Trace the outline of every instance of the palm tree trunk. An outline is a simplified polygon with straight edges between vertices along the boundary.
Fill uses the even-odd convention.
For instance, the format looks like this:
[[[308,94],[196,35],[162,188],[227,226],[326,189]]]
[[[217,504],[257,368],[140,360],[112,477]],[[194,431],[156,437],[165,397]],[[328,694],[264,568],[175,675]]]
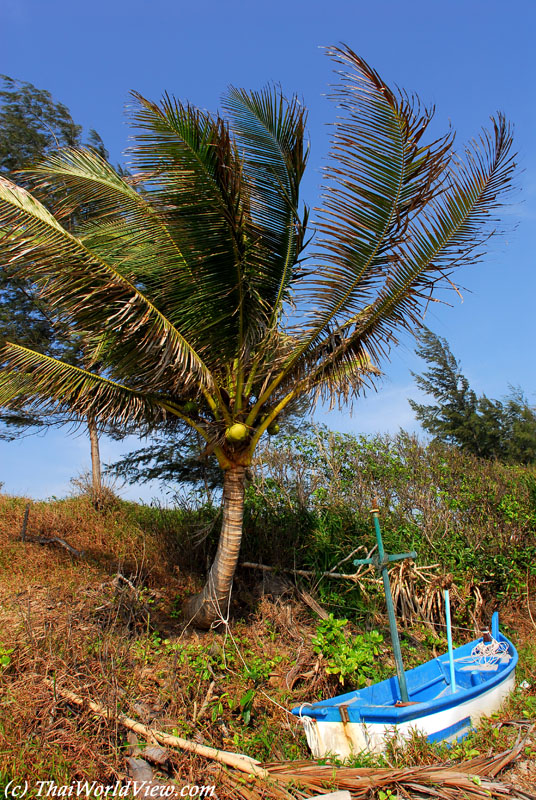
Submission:
[[[185,610],[186,617],[197,627],[208,629],[219,619],[226,619],[228,610],[233,579],[238,560],[242,535],[244,500],[245,466],[234,465],[224,472],[222,527],[216,555],[203,590],[189,601]]]
[[[88,417],[87,422],[91,448],[92,482],[93,503],[98,504],[101,498],[102,490],[101,466],[98,431],[95,421],[93,417]]]

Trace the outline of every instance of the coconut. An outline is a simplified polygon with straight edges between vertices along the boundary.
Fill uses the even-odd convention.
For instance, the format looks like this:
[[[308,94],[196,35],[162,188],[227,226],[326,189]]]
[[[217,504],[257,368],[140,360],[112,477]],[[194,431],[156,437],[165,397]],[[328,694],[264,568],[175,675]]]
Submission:
[[[240,423],[235,423],[227,428],[225,435],[227,440],[231,442],[243,442],[247,438],[248,434],[248,429],[244,424]]]
[[[269,435],[275,435],[279,432],[280,428],[279,424],[274,421],[268,426],[267,431]]]

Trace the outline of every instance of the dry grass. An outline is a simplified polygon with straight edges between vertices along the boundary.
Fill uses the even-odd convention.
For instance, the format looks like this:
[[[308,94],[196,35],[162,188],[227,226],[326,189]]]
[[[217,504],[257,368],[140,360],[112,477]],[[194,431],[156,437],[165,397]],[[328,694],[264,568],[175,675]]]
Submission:
[[[285,604],[264,606],[250,624],[236,623],[231,635],[184,632],[175,603],[197,588],[196,579],[179,568],[180,548],[160,539],[157,532],[145,529],[133,522],[129,507],[98,515],[89,502],[73,500],[52,504],[31,504],[28,535],[58,535],[86,554],[83,559],[73,559],[65,550],[18,540],[26,501],[0,496],[0,645],[10,652],[10,664],[0,670],[0,773],[32,782],[45,777],[62,782],[88,778],[109,782],[125,775],[125,731],[109,722],[76,713],[50,691],[48,679],[146,722],[156,720],[162,729],[192,736],[208,744],[228,748],[244,747],[256,719],[263,718],[259,736],[251,735],[250,750],[264,756],[269,749],[274,758],[305,755],[306,750],[296,724],[290,727],[287,712],[262,696],[263,686],[286,703],[283,671],[290,671],[296,636],[309,638]],[[169,766],[170,773],[199,782],[209,766],[203,759],[177,754]],[[246,730],[240,700],[250,687],[255,690],[251,726]],[[245,664],[260,672],[272,658],[278,674],[253,674]],[[215,685],[208,703],[203,706],[211,682]],[[278,642],[269,641],[277,630]],[[279,731],[287,740],[281,745]]]
[[[303,732],[287,708],[338,689],[321,668],[310,644],[316,623],[309,609],[287,592],[277,599],[257,596],[255,610],[218,633],[200,634],[183,629],[176,603],[198,587],[198,579],[186,569],[184,540],[179,518],[156,509],[153,514],[124,503],[102,515],[83,499],[31,504],[28,529],[29,535],[60,536],[86,555],[76,560],[63,549],[19,541],[19,536],[26,500],[0,495],[0,644],[10,663],[0,669],[0,775],[4,779],[51,780],[61,783],[87,779],[111,783],[126,776],[127,734],[115,721],[75,709],[51,690],[48,680],[153,726],[215,747],[244,753],[265,762],[288,762],[285,774],[301,780],[311,766],[297,763],[308,755]],[[218,798],[270,796],[271,789],[244,784],[228,772],[215,775],[214,766],[200,757],[175,751],[162,774],[181,783],[218,784]],[[392,767],[439,764],[446,754],[417,741],[406,750],[390,753]],[[516,726],[504,726],[496,736],[484,730],[480,752],[512,746],[517,734]],[[513,701],[509,716],[522,716],[526,695]],[[256,587],[244,584],[238,595],[251,604]],[[308,790],[326,784],[326,771],[318,778],[307,777]],[[272,768],[281,792],[282,770]],[[455,759],[463,759],[468,752],[461,750]],[[531,628],[523,633],[529,641]]]

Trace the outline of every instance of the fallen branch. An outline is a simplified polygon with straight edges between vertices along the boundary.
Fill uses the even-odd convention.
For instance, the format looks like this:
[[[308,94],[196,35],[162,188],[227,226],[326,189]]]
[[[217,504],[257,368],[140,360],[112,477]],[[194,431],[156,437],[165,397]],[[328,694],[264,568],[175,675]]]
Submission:
[[[333,579],[345,579],[357,582],[362,574],[360,571],[352,574],[339,573],[327,571],[321,572],[320,573],[308,570],[283,568],[270,566],[258,563],[248,562],[241,562],[240,567],[255,569],[262,571],[273,572],[279,572],[306,577],[325,577]]]
[[[63,539],[56,536],[51,537],[39,536],[35,536],[31,537],[27,536],[27,530],[30,508],[30,504],[27,504],[25,508],[19,539],[20,541],[44,545],[50,545],[57,544],[64,548],[73,556],[77,558],[82,558],[84,555],[84,551],[79,551]]]
[[[116,721],[128,729],[152,742],[156,741],[165,746],[174,747],[200,755],[227,765],[246,773],[265,778],[269,778],[268,771],[258,766],[260,762],[247,756],[223,751],[150,728],[145,725],[134,720],[121,713],[115,714],[99,703],[82,697],[69,690],[59,687],[49,680],[47,682],[58,696],[80,707],[86,707],[103,718]]]
[[[52,545],[57,544],[65,549],[73,556],[77,558],[83,558],[84,554],[84,551],[79,551],[63,539],[57,536],[51,537],[37,536],[39,537],[31,537],[25,536],[23,541],[42,545]]]

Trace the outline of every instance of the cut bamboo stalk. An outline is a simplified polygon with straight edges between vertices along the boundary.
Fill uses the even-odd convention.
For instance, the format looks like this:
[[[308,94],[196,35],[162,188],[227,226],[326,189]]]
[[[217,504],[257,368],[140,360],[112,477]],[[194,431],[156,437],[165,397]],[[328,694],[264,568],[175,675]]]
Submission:
[[[270,778],[270,773],[265,769],[257,765],[261,763],[247,756],[220,750],[153,729],[128,717],[122,713],[115,714],[101,704],[91,700],[83,698],[71,691],[60,687],[49,680],[47,682],[57,695],[81,707],[86,707],[95,713],[107,719],[113,719],[128,729],[151,741],[155,740],[161,744],[170,747],[176,747],[219,762],[235,768],[243,772],[264,778]]]

